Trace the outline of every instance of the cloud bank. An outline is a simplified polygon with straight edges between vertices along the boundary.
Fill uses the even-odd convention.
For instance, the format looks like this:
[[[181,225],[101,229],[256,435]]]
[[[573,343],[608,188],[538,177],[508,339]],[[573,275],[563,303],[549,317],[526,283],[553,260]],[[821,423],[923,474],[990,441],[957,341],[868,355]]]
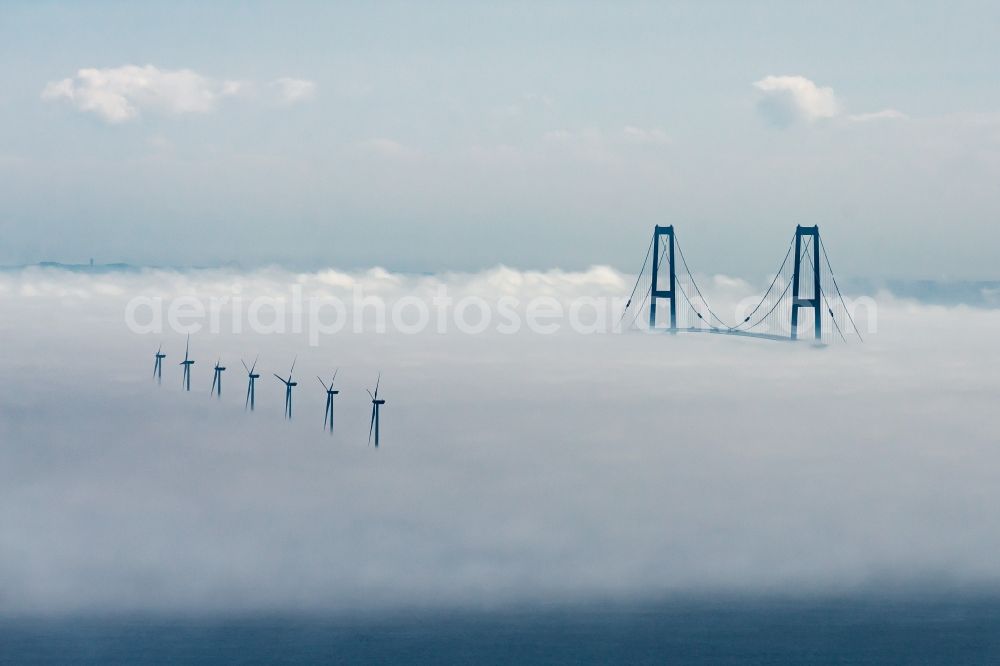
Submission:
[[[923,306],[880,296],[880,331],[865,344],[825,348],[702,336],[618,335],[342,335],[309,349],[301,334],[193,336],[193,392],[180,392],[182,336],[133,336],[121,324],[123,303],[136,293],[276,295],[299,283],[310,289],[344,289],[356,280],[384,293],[418,293],[441,281],[458,293],[578,296],[618,293],[627,278],[604,269],[575,273],[497,271],[414,277],[377,271],[367,273],[256,271],[147,272],[83,276],[48,269],[0,274],[5,350],[0,362],[0,591],[2,613],[147,610],[198,613],[501,604],[547,600],[638,599],[723,592],[804,594],[895,586],[990,586],[1000,583],[1000,535],[996,396],[1000,388],[1000,367],[992,351],[1000,311]],[[367,449],[368,389],[382,371],[383,448]],[[322,432],[325,391],[312,378],[337,368],[337,433]],[[298,354],[294,421],[282,421],[282,387],[269,373],[285,371]],[[260,355],[256,413],[244,413],[245,377],[239,361]],[[222,400],[209,397],[212,365],[219,356],[226,367]],[[167,356],[162,387],[151,382],[153,353],[162,341]],[[748,285],[721,279],[711,283],[711,294],[746,291]]]
[[[316,91],[316,84],[308,80],[283,77],[271,82],[271,87],[276,90],[278,101],[285,105],[290,105],[310,100],[314,98]]]
[[[147,66],[127,65],[111,68],[81,68],[75,76],[48,83],[42,91],[42,99],[48,101],[66,101],[79,111],[96,115],[109,124],[117,124],[135,120],[144,112],[149,111],[167,115],[202,114],[214,111],[222,99],[251,92],[254,84],[240,81],[217,81],[189,69],[164,70],[147,63]],[[280,103],[293,104],[311,99],[316,87],[313,82],[299,79],[281,78],[271,84]]]

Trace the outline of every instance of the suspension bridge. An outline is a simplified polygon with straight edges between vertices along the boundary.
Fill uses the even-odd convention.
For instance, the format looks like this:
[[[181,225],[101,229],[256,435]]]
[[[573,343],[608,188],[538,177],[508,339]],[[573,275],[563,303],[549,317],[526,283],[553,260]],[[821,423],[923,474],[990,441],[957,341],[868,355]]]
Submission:
[[[828,343],[836,335],[845,342],[849,337],[862,338],[838,285],[818,226],[797,226],[781,264],[759,301],[747,303],[732,323],[718,315],[709,304],[688,265],[674,227],[656,225],[644,261],[619,322],[629,328],[673,333],[692,332],[739,336],[782,341],[797,340],[810,335],[818,343]]]

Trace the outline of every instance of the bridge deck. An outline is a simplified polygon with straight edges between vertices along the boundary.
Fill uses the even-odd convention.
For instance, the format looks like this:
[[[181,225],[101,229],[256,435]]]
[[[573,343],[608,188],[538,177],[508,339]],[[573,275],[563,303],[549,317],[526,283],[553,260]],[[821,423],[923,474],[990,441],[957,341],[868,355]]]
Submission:
[[[783,336],[774,334],[750,332],[750,331],[733,330],[714,328],[708,328],[688,327],[686,328],[656,328],[657,331],[668,333],[705,333],[721,335],[727,335],[777,341],[782,342],[795,342],[802,341],[802,339],[793,339],[789,336]]]

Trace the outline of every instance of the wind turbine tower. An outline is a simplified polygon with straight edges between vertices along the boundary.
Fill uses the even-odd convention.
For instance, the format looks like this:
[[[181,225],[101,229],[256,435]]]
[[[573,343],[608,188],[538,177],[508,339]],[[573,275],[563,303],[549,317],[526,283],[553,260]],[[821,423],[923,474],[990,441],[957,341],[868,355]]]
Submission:
[[[251,367],[247,367],[244,361],[241,359],[242,366],[247,370],[248,376],[248,385],[246,397],[245,408],[249,408],[250,412],[254,410],[255,402],[255,381],[261,376],[254,372],[259,355],[258,356]]]
[[[157,380],[157,383],[160,384],[162,379],[162,360],[167,357],[162,352],[162,343],[155,354],[154,370],[153,373]]]
[[[379,372],[374,394],[368,390],[372,403],[372,407],[369,438],[369,445],[371,442],[373,432],[374,434],[375,449],[379,447],[379,408],[387,402],[383,399],[378,399],[378,393],[380,381],[380,374]]]
[[[182,384],[186,391],[190,391],[190,381],[191,375],[190,366],[196,362],[189,359],[189,351],[190,335],[188,335],[185,352],[185,359],[179,364],[183,366],[183,373]]]
[[[334,390],[333,387],[338,368],[334,374],[328,387],[318,375],[317,378],[326,391],[327,396],[324,419],[324,430],[329,423],[329,432],[332,434],[334,425],[334,410],[333,406],[334,396],[339,394],[339,390]]]
[[[286,386],[285,411],[285,419],[292,419],[292,388],[298,384],[292,380],[292,375],[296,360],[294,359],[291,367],[288,379],[286,380],[274,372],[274,376]]]
[[[222,372],[227,369],[219,364],[222,362],[220,357],[214,367],[214,373],[211,393],[215,393],[221,399],[221,384]]]

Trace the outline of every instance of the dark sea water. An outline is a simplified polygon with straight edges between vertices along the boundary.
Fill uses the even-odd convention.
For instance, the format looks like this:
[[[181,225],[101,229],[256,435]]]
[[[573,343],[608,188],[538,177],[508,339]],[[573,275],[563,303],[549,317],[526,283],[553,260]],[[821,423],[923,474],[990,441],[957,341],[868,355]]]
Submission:
[[[357,663],[562,664],[615,663],[762,664],[1000,664],[1000,599],[946,599],[929,600],[697,601],[642,605],[600,605],[533,608],[529,610],[424,612],[319,616],[193,617],[19,618],[0,621],[0,664],[62,663],[83,664]]]

